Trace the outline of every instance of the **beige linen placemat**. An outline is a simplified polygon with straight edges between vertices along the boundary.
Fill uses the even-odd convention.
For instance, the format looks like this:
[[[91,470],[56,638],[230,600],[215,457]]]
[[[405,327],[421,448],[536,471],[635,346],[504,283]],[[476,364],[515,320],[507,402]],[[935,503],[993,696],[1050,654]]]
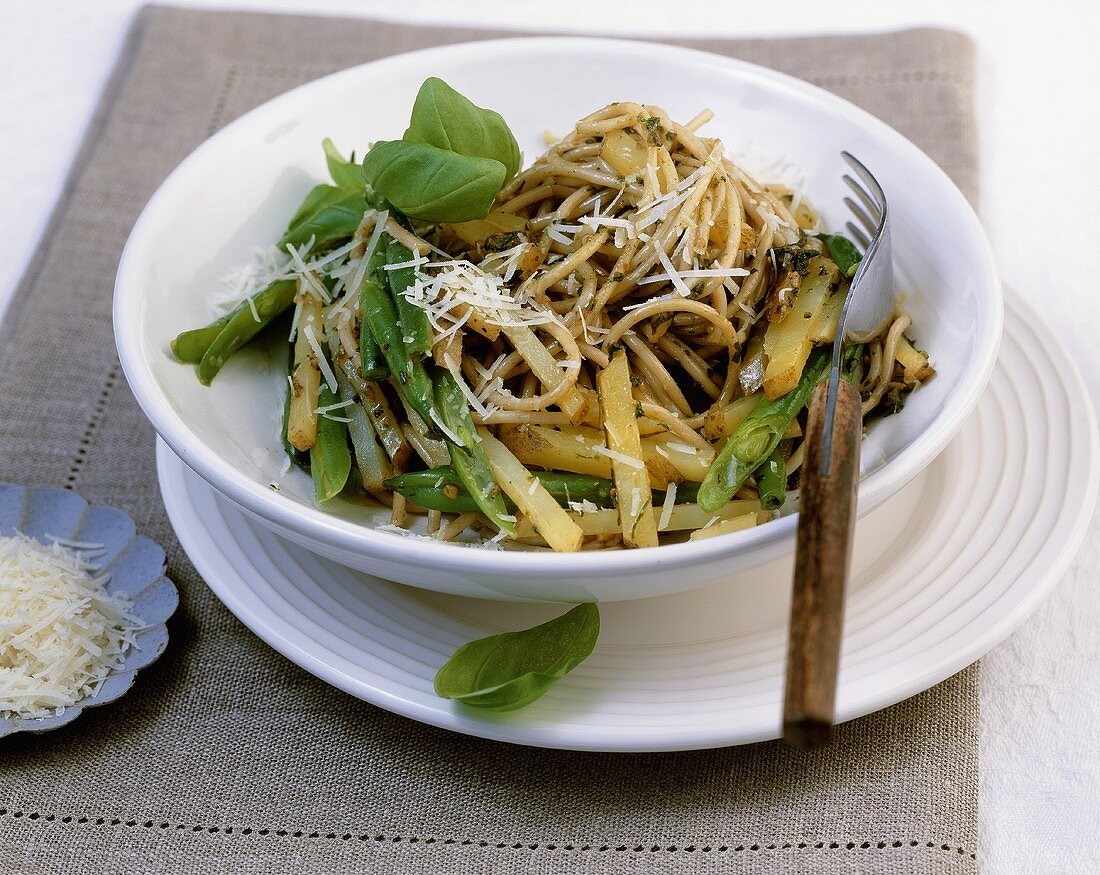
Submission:
[[[894,708],[843,726],[831,748],[809,754],[775,743],[707,752],[657,755],[598,755],[542,751],[466,738],[391,715],[326,686],[264,646],[216,601],[178,548],[161,506],[154,470],[154,437],[122,379],[111,336],[111,290],[118,256],[138,211],[174,165],[214,131],[259,102],[332,70],[409,49],[493,34],[356,21],[148,8],[140,14],[93,123],[54,219],[0,334],[0,478],[30,485],[63,484],[133,514],[143,532],[163,543],[182,598],[167,653],[124,699],[49,735],[13,737],[0,744],[0,871],[7,872],[593,872],[973,872],[976,868],[978,670],[971,669]],[[974,198],[976,174],[971,45],[956,33],[922,30],[883,35],[749,41],[708,40],[689,44],[786,70],[864,105],[922,145]]]

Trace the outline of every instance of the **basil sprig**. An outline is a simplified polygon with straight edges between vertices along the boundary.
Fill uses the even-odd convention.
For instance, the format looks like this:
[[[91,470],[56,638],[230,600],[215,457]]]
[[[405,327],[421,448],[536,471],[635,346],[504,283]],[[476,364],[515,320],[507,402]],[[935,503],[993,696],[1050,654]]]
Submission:
[[[441,697],[455,699],[468,705],[494,711],[510,711],[526,706],[540,697],[558,680],[586,659],[594,649],[600,628],[599,610],[595,604],[580,604],[558,618],[526,630],[495,635],[470,642],[460,647],[435,676],[435,692]]]
[[[404,142],[425,144],[462,155],[496,160],[505,166],[505,181],[515,175],[520,167],[521,157],[518,145],[503,117],[495,111],[478,107],[439,78],[431,77],[422,84],[414,103],[409,126],[402,138]]]
[[[409,126],[401,140],[377,142],[368,152],[363,163],[363,177],[373,190],[405,215],[430,222],[462,222],[485,218],[498,191],[519,169],[521,158],[517,142],[501,116],[491,110],[480,108],[439,79],[432,76],[423,83],[415,100]]]

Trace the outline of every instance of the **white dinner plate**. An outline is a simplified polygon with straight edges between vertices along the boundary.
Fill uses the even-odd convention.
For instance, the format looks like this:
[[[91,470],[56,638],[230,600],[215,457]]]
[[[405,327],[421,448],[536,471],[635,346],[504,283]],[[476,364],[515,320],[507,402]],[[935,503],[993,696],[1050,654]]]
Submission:
[[[345,568],[286,541],[251,519],[158,444],[159,477],[168,513],[184,548],[217,596],[254,632],[298,665],[353,695],[417,720],[474,735],[545,747],[610,751],[649,751],[703,748],[767,740],[779,735],[791,558],[775,561],[723,584],[678,595],[606,604],[600,641],[591,657],[528,709],[508,714],[482,713],[434,696],[432,675],[458,645],[473,638],[533,624],[563,611],[561,606],[484,601],[409,588]],[[1055,336],[1018,297],[1010,295],[1003,348],[989,387],[966,425],[938,459],[902,491],[859,521],[847,611],[838,696],[838,720],[847,720],[883,708],[926,689],[975,661],[1017,628],[1060,578],[1090,522],[1097,491],[1097,430],[1083,383]]]

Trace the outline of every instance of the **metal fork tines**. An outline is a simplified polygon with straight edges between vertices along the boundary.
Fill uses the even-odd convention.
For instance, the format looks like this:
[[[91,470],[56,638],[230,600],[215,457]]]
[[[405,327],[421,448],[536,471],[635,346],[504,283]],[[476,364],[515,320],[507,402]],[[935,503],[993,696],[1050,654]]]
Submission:
[[[825,417],[826,426],[821,456],[821,471],[828,474],[832,448],[832,425],[835,415],[836,392],[839,381],[844,339],[849,334],[870,332],[882,325],[894,311],[893,274],[888,205],[881,186],[868,169],[850,153],[842,151],[841,156],[856,175],[845,174],[842,178],[856,197],[847,196],[843,199],[855,220],[847,222],[846,227],[862,254],[862,259],[850,285],[838,325],[829,380]]]
[[[867,332],[881,325],[893,310],[893,277],[889,213],[886,198],[879,183],[867,168],[847,151],[840,153],[859,179],[845,173],[842,179],[857,197],[844,197],[844,202],[857,221],[848,221],[845,226],[864,255],[850,287],[842,324],[850,332]]]

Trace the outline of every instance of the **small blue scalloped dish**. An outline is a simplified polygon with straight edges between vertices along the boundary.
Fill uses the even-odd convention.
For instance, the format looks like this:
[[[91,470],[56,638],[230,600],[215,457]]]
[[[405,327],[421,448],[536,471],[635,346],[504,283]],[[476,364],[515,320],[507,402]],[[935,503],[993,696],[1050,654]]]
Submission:
[[[141,620],[141,630],[136,636],[136,645],[125,652],[122,667],[111,671],[95,695],[83,699],[56,715],[34,718],[0,715],[0,738],[21,731],[42,732],[60,727],[76,719],[85,708],[102,705],[117,699],[130,689],[139,670],[152,663],[165,651],[168,641],[166,622],[179,605],[176,586],[165,575],[165,553],[152,539],[137,535],[133,519],[119,510],[103,506],[93,506],[74,492],[62,489],[31,489],[0,482],[0,536],[11,536],[18,531],[47,545],[56,539],[93,543],[103,547],[94,560],[110,575],[106,588],[111,595],[122,595],[130,601],[132,613]]]

